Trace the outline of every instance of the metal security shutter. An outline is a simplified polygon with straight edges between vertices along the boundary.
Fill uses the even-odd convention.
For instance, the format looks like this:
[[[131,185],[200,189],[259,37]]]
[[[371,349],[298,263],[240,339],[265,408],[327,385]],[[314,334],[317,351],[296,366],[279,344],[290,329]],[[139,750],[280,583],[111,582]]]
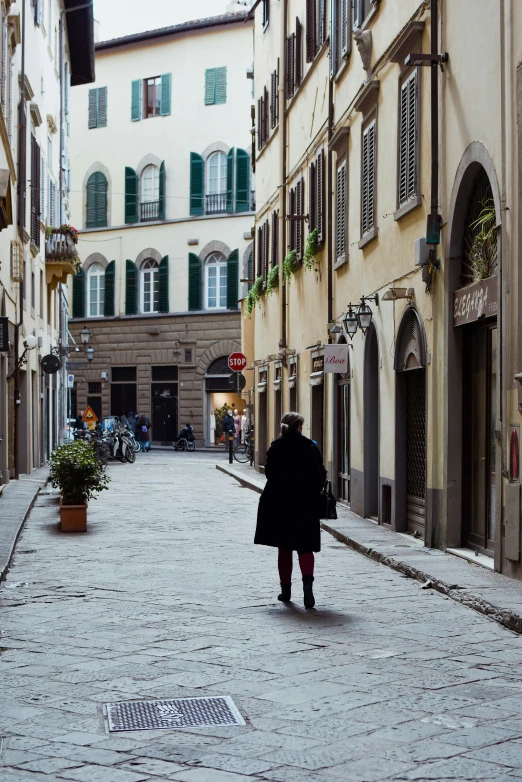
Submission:
[[[236,248],[230,255],[227,260],[227,309],[237,309],[238,305],[238,272],[239,266],[238,255],[238,251]]]
[[[400,96],[400,128],[399,151],[399,189],[398,198],[400,207],[417,194],[417,72],[414,72],[404,83],[401,87]]]
[[[83,269],[79,268],[76,274],[73,278],[73,318],[80,318],[85,316],[85,275]]]
[[[202,284],[202,271],[200,258],[195,253],[189,253],[188,286],[188,311],[201,310]]]
[[[167,255],[160,262],[158,276],[158,312],[163,313],[169,313],[169,260]]]
[[[104,314],[107,318],[115,315],[115,262],[113,259],[107,266],[105,271],[104,288]]]
[[[339,259],[345,256],[346,248],[346,162],[344,162],[337,168],[336,183],[336,258]]]
[[[190,155],[190,215],[197,216],[204,214],[204,161],[201,155],[191,152]]]
[[[361,216],[361,230],[363,236],[371,230],[375,225],[375,161],[376,123],[374,119],[363,132],[362,147],[362,193]]]
[[[138,177],[136,171],[129,167],[125,167],[125,223],[137,223],[139,218],[138,217]]]
[[[138,284],[138,272],[136,264],[131,260],[126,260],[126,288],[125,311],[126,315],[133,315],[137,314]]]

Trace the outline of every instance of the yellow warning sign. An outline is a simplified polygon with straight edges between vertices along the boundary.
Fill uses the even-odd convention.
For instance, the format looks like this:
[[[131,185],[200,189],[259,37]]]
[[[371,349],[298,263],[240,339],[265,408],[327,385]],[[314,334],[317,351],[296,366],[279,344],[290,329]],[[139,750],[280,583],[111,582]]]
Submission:
[[[95,423],[99,420],[95,413],[90,406],[88,406],[82,418],[82,423],[87,423],[89,430],[93,430],[95,427]]]

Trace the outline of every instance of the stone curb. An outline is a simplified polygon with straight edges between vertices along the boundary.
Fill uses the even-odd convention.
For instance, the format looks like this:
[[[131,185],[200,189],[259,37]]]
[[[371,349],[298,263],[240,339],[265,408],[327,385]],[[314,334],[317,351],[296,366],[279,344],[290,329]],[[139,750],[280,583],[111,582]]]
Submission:
[[[339,541],[355,551],[408,577],[424,584],[457,602],[482,614],[518,634],[522,634],[522,616],[514,612],[499,607],[477,596],[465,589],[457,588],[453,585],[431,576],[423,570],[413,567],[402,561],[384,554],[373,548],[363,544],[351,537],[340,532],[324,522],[321,522],[321,527]],[[217,469],[235,479],[242,485],[260,494],[262,493],[262,488],[252,481],[237,474],[220,465],[216,465]]]
[[[0,543],[0,582],[5,581],[15,551],[16,545],[25,523],[34,505],[40,491],[47,481],[47,468],[42,468],[46,475],[39,480],[35,473],[7,484],[0,498],[0,515],[4,516],[6,510],[8,514],[7,520],[2,519]]]

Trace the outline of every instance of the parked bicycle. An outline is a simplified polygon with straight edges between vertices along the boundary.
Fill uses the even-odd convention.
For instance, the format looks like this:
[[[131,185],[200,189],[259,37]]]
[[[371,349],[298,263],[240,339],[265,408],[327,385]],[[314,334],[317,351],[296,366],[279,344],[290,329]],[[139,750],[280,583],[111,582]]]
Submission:
[[[234,457],[238,462],[242,463],[253,462],[254,456],[254,447],[253,438],[247,437],[244,443],[237,445],[234,449],[233,453]]]

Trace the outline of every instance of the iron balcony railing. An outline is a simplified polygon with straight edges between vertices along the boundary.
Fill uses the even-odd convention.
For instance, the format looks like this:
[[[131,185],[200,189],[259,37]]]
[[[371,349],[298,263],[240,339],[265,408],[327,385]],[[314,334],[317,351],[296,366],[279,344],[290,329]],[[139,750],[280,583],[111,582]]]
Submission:
[[[144,202],[140,204],[141,221],[151,221],[160,219],[160,201],[152,201],[150,202]]]
[[[206,213],[209,214],[222,213],[226,212],[227,203],[227,197],[226,193],[218,193],[214,194],[210,194],[206,195]]]

